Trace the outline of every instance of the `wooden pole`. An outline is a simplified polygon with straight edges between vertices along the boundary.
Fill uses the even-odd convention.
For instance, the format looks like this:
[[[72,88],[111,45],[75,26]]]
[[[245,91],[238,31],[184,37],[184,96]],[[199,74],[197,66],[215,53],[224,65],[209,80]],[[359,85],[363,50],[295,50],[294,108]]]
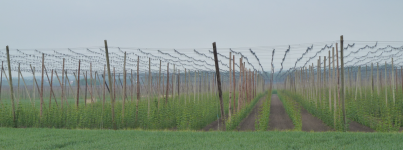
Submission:
[[[3,61],[2,60],[2,64],[0,72],[0,77],[1,75],[0,80],[0,102],[4,110],[4,105],[3,105],[1,93],[2,81],[3,73],[4,69],[3,65]],[[34,86],[33,88],[35,88]]]
[[[236,84],[235,71],[235,55],[233,55],[232,63],[233,69],[232,75],[233,77],[233,83],[232,81],[233,85],[233,112],[231,113],[236,113],[235,97]]]
[[[229,52],[229,87],[231,88],[232,86],[231,85],[232,83],[231,78],[232,80],[231,75],[232,75],[231,72],[231,65],[232,67],[231,60],[231,52]],[[228,103],[229,105],[228,120],[231,120],[231,112],[232,114],[231,102],[232,90],[230,88],[229,92],[229,103]]]
[[[92,68],[92,63],[90,63],[90,90],[91,102],[94,103],[94,95],[95,95],[93,88],[93,83]],[[93,92],[94,94],[92,94]]]
[[[85,77],[84,76],[85,80],[85,92],[84,96],[85,94],[84,98],[85,106],[86,106],[87,101],[86,103],[87,99],[87,93],[88,85],[87,76],[88,78],[87,70],[84,75]]]
[[[137,78],[136,82],[137,88],[136,87],[137,92],[136,105],[136,121],[137,123],[138,113],[138,105],[140,98],[140,87],[139,72],[139,61],[140,57],[138,55],[137,64]]]
[[[78,75],[77,86],[77,96],[76,103],[76,107],[79,108],[79,96],[80,82],[80,61],[79,59],[78,66],[78,73],[77,77]],[[42,78],[43,80],[43,77]]]
[[[185,100],[184,98],[185,102],[185,107],[186,105],[188,93],[188,87],[187,74],[187,70],[185,67],[185,82],[184,80],[186,89],[185,94]]]
[[[150,112],[150,104],[151,90],[151,58],[149,58],[149,71],[148,76],[149,74],[148,79],[148,89],[149,87],[148,94],[149,92],[148,97],[148,113],[147,114],[149,118]]]
[[[331,65],[330,60],[331,58],[330,53],[330,49],[328,52],[328,77],[327,79],[329,91],[329,111],[331,112],[332,107],[331,104],[332,103],[331,96]]]
[[[133,71],[131,68],[131,91],[130,89],[131,93],[130,91],[131,95],[131,101],[133,104],[134,100],[133,101],[134,98],[133,92],[134,90],[134,84],[133,79],[134,81],[133,75]]]
[[[391,68],[392,66],[391,71],[391,77],[392,91],[393,105],[395,105],[395,82],[394,77],[395,79],[394,74],[394,69],[393,56],[391,59],[391,64],[392,64]]]
[[[1,93],[2,81],[3,73],[4,69],[3,64],[3,60],[2,63],[0,74],[1,78],[0,76],[0,102],[4,110],[4,105],[3,105]],[[35,89],[35,87],[32,88]]]
[[[21,75],[19,69],[20,71],[20,63],[18,63],[18,72],[17,70],[18,74],[18,78],[17,89],[17,97],[18,95],[17,102],[17,110],[18,112],[18,107],[21,96],[20,91],[20,77]]]
[[[116,89],[117,91],[116,84],[116,76],[115,67],[113,67],[113,85],[109,86],[114,88],[112,89],[114,90],[110,90],[113,91],[113,100],[112,98],[111,102],[112,116],[115,116],[114,109],[114,107],[116,99]],[[115,127],[113,127],[115,130],[116,124],[115,126],[116,122],[117,121],[113,120],[113,126]]]
[[[123,83],[124,81],[123,92],[124,94],[123,95],[122,110],[122,125],[124,122],[124,111],[125,107],[126,93],[126,52],[124,52],[124,58],[123,73],[124,73],[123,76]]]
[[[11,69],[10,56],[9,52],[9,48],[10,47],[6,46],[7,57],[8,67],[9,76],[10,80],[9,78],[10,93],[11,97],[12,109],[13,118],[14,128],[18,127],[17,126],[17,122],[15,112],[14,96],[13,89],[12,78]],[[41,104],[41,117],[42,115],[42,102]],[[42,99],[41,99],[42,101],[44,100]]]
[[[169,85],[169,63],[167,63],[167,81],[166,90],[165,105],[167,105],[168,99]]]
[[[224,132],[226,129],[225,119],[224,108],[222,94],[221,84],[221,80],[220,75],[218,63],[217,52],[216,44],[214,41],[213,45],[213,49],[215,64],[216,71],[217,77],[217,82],[219,95],[221,111],[221,115],[223,119],[221,120],[223,120]]]
[[[344,79],[344,55],[343,48],[344,50],[343,43],[344,43],[343,39],[343,35],[341,36],[340,37],[340,43],[341,55],[340,53],[341,61],[341,89],[340,93],[341,92],[340,96],[342,103],[343,116],[344,126],[344,132],[346,132],[347,128],[347,122],[345,106],[345,100],[344,93],[345,91],[344,82],[345,84]]]
[[[157,100],[158,106],[158,110],[160,107],[160,95],[164,95],[160,93],[162,92],[160,90],[161,80],[161,67],[162,61],[160,60],[159,70],[158,85],[157,89],[158,91],[157,97],[158,101]]]
[[[43,90],[44,70],[44,53],[42,53],[42,65],[41,69],[42,67],[41,81],[41,85],[40,100],[40,118],[42,118],[43,110],[43,91],[45,90]],[[11,78],[11,75],[10,76]]]
[[[332,86],[334,95],[333,100],[334,98],[333,103],[334,103],[333,108],[334,106],[333,110],[334,108],[333,114],[334,112],[334,127],[336,127],[336,112],[337,106],[336,91],[336,87],[338,87],[334,85],[336,82],[335,83],[336,79],[335,81],[336,76],[335,65],[335,58],[334,47],[332,47],[332,85],[334,86]]]
[[[384,66],[385,70],[385,81],[384,79],[385,83],[385,87],[384,85],[385,89],[385,100],[386,108],[388,106],[388,102],[387,91],[387,64],[385,60],[385,68]]]
[[[107,40],[104,40],[105,49],[106,57],[107,64],[108,78],[109,83],[110,87],[110,95],[112,107],[111,109],[112,111],[112,120],[113,128],[116,129],[115,118],[114,114],[114,110],[113,106],[114,108],[113,102],[114,100],[112,86],[113,88],[112,84],[111,73],[110,69],[109,54],[108,49]]]

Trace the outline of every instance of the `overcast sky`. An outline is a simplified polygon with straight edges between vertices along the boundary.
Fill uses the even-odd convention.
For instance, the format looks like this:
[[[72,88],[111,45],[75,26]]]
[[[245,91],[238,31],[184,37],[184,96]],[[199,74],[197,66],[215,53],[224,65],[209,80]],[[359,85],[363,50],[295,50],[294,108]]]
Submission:
[[[81,0],[58,1],[50,0],[20,1],[1,1],[0,18],[0,46],[4,47],[8,44],[11,48],[18,49],[65,48],[103,46],[103,40],[107,39],[110,46],[171,49],[190,48],[189,51],[200,48],[211,48],[211,43],[215,41],[220,48],[230,48],[286,45],[278,51],[280,60],[288,46],[303,43],[309,43],[295,53],[299,55],[312,43],[328,41],[337,41],[342,34],[345,40],[372,41],[403,41],[403,1],[399,0],[377,1],[368,0],[356,1],[341,0],[337,1],[303,1],[297,0],[255,1],[214,0],[192,1],[187,0],[143,1],[121,1]],[[263,59],[270,60],[271,48],[254,51]],[[267,62],[263,65],[269,70],[271,66]],[[292,65],[298,55],[292,58]],[[322,48],[326,43],[324,43],[316,48]]]

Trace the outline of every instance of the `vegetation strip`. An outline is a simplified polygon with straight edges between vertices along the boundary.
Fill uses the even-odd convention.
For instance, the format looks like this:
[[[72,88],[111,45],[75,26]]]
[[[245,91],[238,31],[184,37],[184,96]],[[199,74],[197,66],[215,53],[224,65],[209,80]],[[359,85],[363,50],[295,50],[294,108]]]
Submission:
[[[269,91],[268,94],[265,99],[263,103],[259,109],[259,113],[257,119],[256,117],[255,126],[255,130],[258,131],[266,131],[269,127],[269,126],[270,108],[272,92]]]
[[[247,104],[246,105],[241,111],[237,113],[232,116],[231,120],[228,121],[226,125],[227,130],[232,130],[236,129],[236,128],[241,122],[251,111],[255,105],[259,100],[261,98],[265,95],[267,94],[263,93],[255,97],[251,103]]]
[[[300,109],[299,104],[290,97],[282,92],[283,91],[279,91],[278,95],[283,104],[284,107],[288,115],[291,119],[294,125],[294,130],[297,131],[301,131],[302,129],[302,122]]]
[[[403,134],[391,133],[352,133],[330,132],[280,132],[276,131],[262,132],[191,132],[181,131],[177,132],[167,131],[156,131],[110,130],[78,130],[58,129],[36,128],[17,129],[9,128],[0,128],[0,149],[134,149],[229,149],[400,149],[403,145],[401,141]]]

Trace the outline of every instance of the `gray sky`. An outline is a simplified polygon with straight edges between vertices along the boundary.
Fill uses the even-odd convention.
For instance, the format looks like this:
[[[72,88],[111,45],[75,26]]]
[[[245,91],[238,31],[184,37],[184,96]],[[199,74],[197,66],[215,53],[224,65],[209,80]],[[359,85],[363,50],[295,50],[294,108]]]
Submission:
[[[194,55],[192,49],[211,48],[211,43],[215,41],[220,48],[233,48],[246,53],[250,47],[258,54],[266,71],[270,69],[271,50],[276,47],[276,69],[280,68],[280,63],[286,49],[291,45],[290,60],[286,62],[289,68],[302,53],[309,46],[316,43],[315,48],[320,49],[326,44],[331,44],[339,39],[340,35],[344,35],[344,40],[369,41],[403,41],[403,21],[402,17],[403,11],[403,1],[394,0],[382,1],[363,0],[359,1],[298,1],[294,0],[284,1],[245,1],[215,0],[193,1],[177,0],[155,1],[110,1],[92,0],[80,1],[76,0],[64,1],[38,0],[34,1],[1,1],[0,18],[0,45],[2,50],[7,45],[14,49],[69,48],[103,46],[103,40],[107,38],[109,46],[171,49],[176,48]],[[292,49],[300,43],[307,43],[296,50]],[[374,42],[362,43],[362,46],[375,44]],[[258,46],[268,46],[259,49]],[[228,55],[228,50],[222,53]],[[249,60],[253,58],[249,55]]]

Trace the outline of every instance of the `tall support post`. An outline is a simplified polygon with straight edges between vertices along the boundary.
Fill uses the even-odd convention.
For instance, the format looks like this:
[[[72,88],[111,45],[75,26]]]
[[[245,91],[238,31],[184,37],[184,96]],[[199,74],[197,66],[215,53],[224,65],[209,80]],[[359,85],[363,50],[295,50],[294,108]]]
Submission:
[[[131,98],[131,102],[133,103],[134,99],[133,101],[134,97],[133,93],[134,91],[134,84],[133,79],[134,79],[133,75],[133,71],[131,68],[131,78],[130,76],[131,86],[130,90],[131,96],[130,94]]]
[[[321,107],[323,102],[322,101],[322,76],[321,61],[321,56],[319,56],[318,67],[318,72],[317,70],[318,76],[318,86],[319,84],[318,89],[319,100],[319,104]]]
[[[323,56],[323,89],[326,89],[327,80],[326,67],[326,56]],[[324,96],[325,96],[326,90],[324,90],[323,95]],[[330,99],[329,101],[329,110],[331,105],[330,103]],[[324,105],[325,103],[325,99],[327,98],[324,98],[323,103]]]
[[[332,101],[331,100],[331,67],[330,58],[331,60],[330,49],[328,52],[328,77],[327,79],[329,91],[329,111],[331,112],[332,107],[331,106]]]
[[[123,94],[124,92],[123,96],[122,109],[122,123],[124,123],[124,112],[125,108],[126,92],[126,52],[124,52],[124,58],[123,73],[123,79],[124,83],[123,88]]]
[[[88,75],[86,70],[85,73],[86,74],[83,73],[85,76],[84,75],[85,81],[85,90],[84,99],[85,105],[86,107],[87,100],[87,96],[88,84],[88,80],[87,82],[88,78],[87,80]]]
[[[175,86],[174,78],[176,71],[175,64],[173,64],[173,74],[171,76],[171,83],[172,81],[171,87],[172,91],[171,89],[171,94],[173,102],[174,102],[175,95],[174,94],[174,89],[175,91],[174,84]]]
[[[344,83],[344,57],[343,53],[344,55],[343,48],[344,50],[343,43],[344,43],[343,39],[343,35],[341,36],[340,37],[340,48],[341,52],[340,57],[341,57],[340,61],[341,59],[341,89],[340,93],[341,92],[340,96],[342,103],[343,116],[344,126],[344,132],[346,132],[347,128],[346,112],[345,107],[345,102],[344,91],[345,93],[344,88],[345,90]]]
[[[110,67],[109,54],[108,49],[107,40],[104,40],[105,49],[107,65],[108,77],[108,79],[110,87],[110,97],[112,106],[111,111],[112,109],[112,120],[113,128],[116,129],[115,119],[114,112],[114,96],[113,91],[112,87],[113,88],[111,72]]]
[[[337,62],[336,60],[337,66],[337,78],[336,76],[337,80],[337,102],[340,110],[341,105],[340,102],[340,77],[339,62],[339,58],[338,49],[338,45],[336,42],[336,58]],[[340,117],[340,112],[339,114],[339,119]]]
[[[229,52],[229,103],[228,103],[229,105],[228,120],[231,120],[231,114],[232,110],[231,106],[231,102],[232,98],[231,100],[232,93],[231,86],[232,88],[231,83],[232,85],[231,78],[232,80],[231,75],[232,75],[231,72],[231,65],[232,67],[231,60],[231,52]]]
[[[385,87],[384,85],[385,89],[385,102],[387,108],[388,105],[388,99],[387,86],[387,82],[388,84],[387,79],[387,64],[385,60],[385,68],[384,66],[385,70],[384,73],[385,73],[384,77]]]
[[[3,66],[3,62],[2,60],[2,64],[0,72],[0,77],[1,75],[0,80],[0,103],[3,107],[4,110],[4,106],[2,100],[1,93],[2,81],[3,77],[2,79],[3,75],[3,68],[4,70]],[[33,89],[35,89],[34,84],[33,85]]]
[[[241,100],[242,102],[241,98],[242,94],[241,96],[241,87],[242,83],[241,81],[242,77],[241,79],[242,64],[242,58],[240,58],[240,59],[239,63],[240,61],[239,70],[240,70],[239,73],[239,77],[238,84],[239,82],[238,87],[238,103],[237,112],[239,112],[241,107]]]
[[[149,58],[149,71],[148,76],[149,74],[148,79],[148,110],[147,115],[149,118],[150,112],[150,104],[151,90],[151,58]]]
[[[391,71],[391,79],[392,89],[392,93],[393,105],[395,105],[395,80],[394,73],[394,69],[393,56],[391,59],[391,64],[392,64],[391,68],[392,66]]]
[[[188,86],[187,75],[187,70],[185,67],[185,77],[184,75],[185,79],[185,82],[184,80],[186,89],[184,96],[185,94],[185,100],[184,98],[185,102],[185,107],[186,105],[188,92],[188,88],[187,84]]]
[[[137,78],[136,82],[137,88],[136,86],[137,91],[136,106],[136,116],[135,114],[136,118],[136,122],[137,122],[138,114],[138,106],[140,98],[140,86],[139,71],[139,61],[140,57],[138,55],[137,64]]]
[[[161,65],[162,61],[160,59],[159,73],[159,75],[158,80],[159,78],[158,83],[158,88],[157,86],[158,91],[157,89],[158,93],[157,95],[158,101],[157,100],[158,103],[158,110],[160,107],[160,93],[162,96],[163,94],[162,95],[160,89],[161,79]]]
[[[36,71],[34,66],[33,68],[31,64],[30,63],[30,67],[33,74],[33,94],[34,108],[36,103],[35,101],[36,97],[36,89],[38,89],[39,92],[39,87],[37,83],[37,81],[35,75],[35,71]],[[37,88],[35,88],[35,84],[37,87]]]
[[[370,77],[371,83],[371,96],[373,96],[374,89],[374,85],[373,72],[373,63],[371,63],[371,73],[370,71],[371,75]]]
[[[379,67],[379,63],[377,63],[377,73],[376,77],[377,85],[377,93],[379,97],[380,95],[380,80]]]
[[[337,83],[335,81],[336,74],[335,67],[335,60],[334,47],[332,47],[332,85],[334,86],[332,86],[334,95],[333,100],[334,98],[333,103],[334,103],[333,107],[334,111],[333,110],[334,116],[334,128],[336,125],[336,112],[337,104],[336,95],[337,91],[336,93],[336,88],[334,87],[338,87],[333,84]]]
[[[232,63],[233,69],[233,73],[232,71],[233,75],[232,74],[233,78],[233,83],[232,81],[233,85],[233,112],[231,113],[235,113],[236,112],[235,99],[236,82],[235,73],[235,55],[233,55]]]
[[[65,62],[65,58],[63,58],[62,74],[61,91],[62,89],[61,100],[61,109],[63,109],[63,105],[64,95],[64,74]]]
[[[197,76],[196,71],[194,71],[194,83],[192,87],[194,91],[193,95],[194,93],[194,104],[196,100],[196,87],[197,89],[196,82],[196,74]]]
[[[12,78],[11,69],[10,56],[9,52],[9,48],[10,47],[6,46],[7,57],[8,67],[9,79],[10,93],[11,97],[12,109],[13,118],[14,128],[18,127],[17,126],[17,122],[15,112],[14,96],[13,89]],[[42,108],[43,98],[41,95],[41,118],[42,116]],[[41,56],[43,57],[42,59],[42,63],[43,65],[44,54]],[[43,81],[43,69],[42,71],[42,83]],[[41,93],[43,93],[43,90],[42,91]],[[43,89],[43,85],[42,88]]]
[[[42,53],[42,65],[41,69],[42,68],[41,80],[41,84],[40,99],[40,118],[42,118],[43,110],[43,92],[44,92],[43,88],[44,84],[43,86],[44,78],[44,53]],[[11,72],[10,74],[10,79],[11,77]],[[11,69],[9,66],[9,70]],[[14,102],[13,98],[12,96],[12,99]],[[12,87],[12,85],[9,86]],[[13,94],[13,92],[10,93]]]
[[[166,90],[165,105],[167,105],[168,99],[169,85],[169,63],[167,63],[167,81]]]
[[[18,63],[18,79],[17,83],[18,81],[17,86],[17,96],[18,94],[17,102],[17,107],[18,107],[21,96],[20,91],[20,75],[21,77],[20,68],[20,63]]]
[[[178,100],[180,100],[180,69],[178,69],[177,80],[177,89],[178,91],[177,90],[178,96]]]
[[[217,82],[219,95],[221,111],[221,114],[224,126],[223,124],[224,132],[226,129],[225,119],[224,108],[222,95],[221,82],[220,74],[219,70],[217,54],[216,44],[214,41],[213,45],[213,49],[215,64],[216,71],[217,77]]]
[[[92,67],[92,63],[90,63],[90,90],[91,102],[94,103],[94,95],[95,93],[94,92],[93,87],[93,82]],[[94,93],[94,94],[93,95],[92,93]]]
[[[76,107],[79,108],[79,97],[80,83],[80,61],[79,59],[78,66],[78,73],[77,77],[78,75],[77,84],[77,96],[76,103]],[[43,85],[42,83],[42,87],[43,89]],[[44,69],[44,64],[43,67]],[[42,79],[43,81],[43,76]]]

